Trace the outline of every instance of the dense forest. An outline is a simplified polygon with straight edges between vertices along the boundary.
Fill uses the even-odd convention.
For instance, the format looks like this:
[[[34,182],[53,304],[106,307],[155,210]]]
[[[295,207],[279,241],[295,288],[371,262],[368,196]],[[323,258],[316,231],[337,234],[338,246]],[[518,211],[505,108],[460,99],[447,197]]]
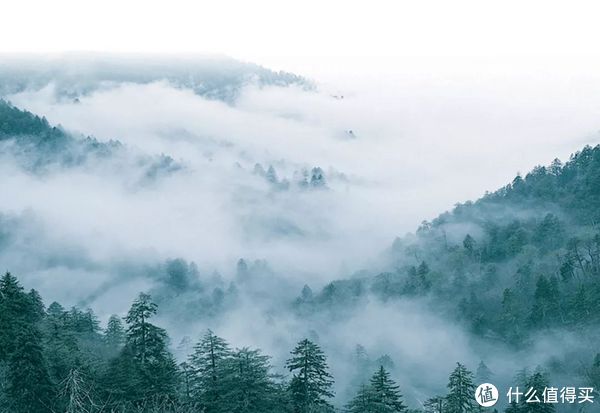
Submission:
[[[466,202],[420,226],[415,233],[397,238],[374,267],[347,272],[348,276],[315,287],[284,281],[264,260],[239,259],[231,280],[180,257],[163,263],[120,263],[106,269],[122,277],[144,277],[153,283],[133,301],[128,312],[117,311],[110,317],[96,317],[93,310],[95,294],[80,298],[80,304],[69,309],[56,302],[46,303],[35,289],[25,292],[22,283],[9,272],[0,281],[0,412],[289,412],[300,413],[342,411],[354,413],[387,412],[469,413],[480,410],[473,397],[476,385],[489,380],[504,390],[510,385],[541,390],[548,385],[579,385],[600,388],[600,227],[600,146],[586,147],[563,163],[557,160],[516,177],[510,184],[473,202]],[[371,357],[357,336],[355,351],[344,360],[352,366],[332,372],[330,361],[343,352],[321,339],[327,328],[362,313],[372,303],[386,304],[418,301],[442,319],[460,325],[479,346],[520,358],[519,365],[508,373],[496,374],[487,359],[474,365],[462,359],[443,379],[446,390],[424,395],[405,385],[415,378],[386,353]],[[111,163],[117,169],[133,163],[140,171],[134,182],[135,189],[186,168],[167,155],[150,156],[137,154],[117,141],[101,142],[91,137],[76,136],[38,116],[0,100],[0,143],[4,154],[29,174],[43,178],[48,173]],[[223,321],[246,301],[260,308],[269,323],[282,314],[305,324],[293,337],[304,337],[282,357],[218,335]],[[257,165],[247,174],[267,184],[270,199],[282,194],[309,196],[336,190],[326,184],[325,172],[317,166],[302,174],[296,186],[277,176],[276,168]],[[496,407],[509,413],[590,411],[594,406],[500,404]],[[0,216],[0,252],[21,239],[14,235],[29,217]],[[44,256],[45,264],[68,259],[75,268],[101,266],[75,249],[74,256]],[[181,330],[198,319],[211,327],[201,335]],[[189,345],[172,344],[170,326],[176,327]],[[539,356],[541,342],[555,349],[548,357]],[[422,371],[422,381],[440,381],[426,371]],[[409,339],[412,331],[403,329],[401,339]],[[558,337],[571,339],[568,345],[559,344]],[[34,231],[27,241],[44,237]],[[109,285],[101,283],[97,295]]]
[[[404,402],[401,390],[384,366],[380,365],[366,382],[361,384],[355,396],[342,408],[335,408],[330,402],[334,380],[328,369],[327,358],[319,345],[308,339],[301,340],[291,351],[285,367],[289,375],[274,374],[269,355],[248,347],[234,348],[225,340],[209,330],[196,342],[186,361],[178,364],[169,349],[169,336],[165,330],[153,324],[151,320],[159,309],[148,294],[139,293],[125,317],[111,316],[104,330],[91,309],[65,308],[55,301],[46,307],[36,289],[26,292],[13,275],[6,273],[0,281],[0,398],[2,412],[296,412],[300,413],[344,411],[351,413],[382,412],[415,412],[420,409],[409,409]],[[474,399],[475,380],[489,380],[491,372],[482,362],[477,371],[477,377],[462,364],[458,363],[448,378],[448,393],[424,401],[423,410],[434,413],[476,412],[480,410]],[[523,378],[523,386],[541,391],[549,384],[541,370]],[[510,405],[508,411],[533,412],[529,405]],[[553,406],[549,405],[546,411],[553,411]]]

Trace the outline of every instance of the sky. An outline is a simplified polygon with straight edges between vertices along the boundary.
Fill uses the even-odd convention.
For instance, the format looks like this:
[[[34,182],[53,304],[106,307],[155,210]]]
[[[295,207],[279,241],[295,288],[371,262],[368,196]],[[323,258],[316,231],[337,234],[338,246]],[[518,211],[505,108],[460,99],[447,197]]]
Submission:
[[[340,64],[340,58],[350,57],[399,59],[418,56],[492,56],[514,59],[524,56],[599,56],[596,41],[600,36],[600,28],[596,19],[600,6],[594,1],[485,1],[471,0],[443,1],[398,1],[308,0],[300,2],[270,0],[246,1],[191,1],[186,0],[160,1],[117,0],[95,1],[59,0],[55,1],[24,0],[3,3],[0,21],[0,51],[9,52],[89,51],[120,52],[218,53],[286,69],[330,70]]]

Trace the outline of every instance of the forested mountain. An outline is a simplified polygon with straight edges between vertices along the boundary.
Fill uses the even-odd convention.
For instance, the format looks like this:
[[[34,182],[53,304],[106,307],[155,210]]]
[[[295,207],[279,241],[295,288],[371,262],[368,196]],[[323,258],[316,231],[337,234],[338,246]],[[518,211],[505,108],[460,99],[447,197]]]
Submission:
[[[232,100],[243,86],[254,82],[260,85],[297,85],[301,87],[313,88],[310,81],[294,74],[285,72],[275,72],[255,64],[241,62],[224,56],[184,57],[172,56],[167,59],[149,55],[130,56],[103,54],[66,54],[58,56],[39,56],[35,57],[13,56],[4,57],[0,63],[0,78],[4,79],[0,88],[0,96],[27,91],[34,91],[51,86],[58,97],[66,99],[77,99],[98,89],[109,88],[124,82],[142,84],[160,81],[166,81],[177,87],[190,89],[200,95],[213,99]],[[65,66],[71,69],[65,71]]]
[[[566,326],[573,328],[597,324],[600,307],[600,293],[598,279],[600,268],[600,233],[597,226],[600,208],[600,147],[586,147],[572,156],[564,165],[557,159],[548,167],[536,167],[524,177],[517,176],[511,184],[476,201],[459,204],[450,212],[446,212],[430,222],[424,221],[415,233],[397,239],[387,253],[390,270],[371,277],[359,273],[351,279],[332,282],[314,297],[305,293],[298,300],[298,307],[303,311],[337,303],[349,305],[361,296],[371,293],[384,300],[407,296],[427,295],[436,298],[436,302],[454,306],[457,314],[478,334],[522,345],[536,329]]]
[[[231,347],[227,341],[208,330],[200,337],[185,361],[178,364],[169,349],[169,338],[167,332],[150,321],[159,309],[148,294],[140,293],[125,317],[112,316],[103,330],[93,311],[74,308],[67,310],[55,301],[46,307],[36,289],[26,292],[15,277],[6,272],[0,283],[0,411],[20,413],[45,412],[280,412],[298,412],[303,413],[345,411],[353,413],[384,412],[408,412],[401,391],[382,362],[369,380],[360,386],[355,397],[342,409],[334,408],[330,401],[334,395],[331,388],[335,378],[329,373],[327,357],[317,344],[305,338],[291,351],[285,366],[289,374],[284,376],[275,374],[269,357],[257,349]],[[448,395],[434,397],[424,402],[423,407],[427,412],[480,412],[473,398],[476,376],[458,362],[448,381]],[[531,375],[522,375],[523,384],[541,391],[549,383],[543,373],[538,371]],[[529,412],[528,405],[510,405],[511,411]],[[479,365],[477,380],[486,366]],[[600,369],[595,363],[593,373],[597,377]]]
[[[111,163],[116,167],[128,163],[135,163],[142,171],[141,179],[153,179],[158,176],[176,171],[183,168],[169,156],[161,155],[152,157],[129,153],[125,147],[119,141],[113,140],[101,142],[92,137],[78,137],[71,134],[59,126],[51,126],[46,119],[15,107],[0,98],[0,143],[3,155],[11,154],[10,162],[15,161],[18,166],[32,172],[40,174],[58,167],[75,167],[92,164]]]

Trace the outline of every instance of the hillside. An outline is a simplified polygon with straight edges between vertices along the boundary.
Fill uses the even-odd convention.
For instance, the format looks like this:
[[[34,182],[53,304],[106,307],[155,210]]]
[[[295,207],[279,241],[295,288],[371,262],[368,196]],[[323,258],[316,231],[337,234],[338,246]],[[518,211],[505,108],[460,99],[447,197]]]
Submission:
[[[598,325],[600,309],[600,234],[597,225],[600,214],[600,146],[586,147],[574,154],[564,165],[557,159],[548,167],[538,166],[524,177],[518,176],[510,184],[476,201],[459,204],[451,211],[442,214],[430,222],[424,221],[415,234],[396,239],[388,252],[389,270],[375,275],[360,273],[350,279],[331,282],[317,295],[306,289],[296,303],[303,313],[359,303],[363,297],[372,294],[383,300],[392,300],[404,297],[428,297],[433,306],[451,313],[477,335],[502,341],[518,347],[525,346],[539,330],[567,328],[578,332]]]
[[[102,142],[92,137],[78,136],[68,132],[60,126],[53,126],[44,118],[16,107],[0,98],[0,142],[2,155],[6,157],[8,162],[15,162],[17,166],[31,172],[39,174],[47,172],[53,168],[67,168],[80,167],[86,164],[111,163],[115,166],[125,163],[134,164],[141,170],[142,179],[153,179],[158,176],[179,170],[181,166],[168,156],[163,155],[155,156],[147,156],[133,153],[117,140]]]

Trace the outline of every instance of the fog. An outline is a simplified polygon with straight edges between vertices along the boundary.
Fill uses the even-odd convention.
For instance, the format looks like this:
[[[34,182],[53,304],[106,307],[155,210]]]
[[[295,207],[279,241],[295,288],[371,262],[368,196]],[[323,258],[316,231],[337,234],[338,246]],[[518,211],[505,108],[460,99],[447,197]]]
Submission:
[[[373,273],[384,266],[382,255],[396,237],[415,230],[422,220],[433,218],[460,201],[474,199],[511,181],[516,173],[569,154],[599,137],[600,75],[592,70],[572,76],[562,69],[534,72],[535,64],[523,70],[501,68],[487,63],[439,66],[440,61],[426,60],[379,74],[351,67],[345,77],[331,73],[312,79],[317,88],[245,83],[231,100],[205,96],[170,80],[112,82],[73,97],[63,95],[56,81],[5,96],[14,105],[44,117],[76,135],[92,136],[101,141],[117,139],[127,147],[123,162],[88,163],[78,168],[55,168],[40,176],[22,169],[7,156],[2,157],[0,189],[0,211],[11,219],[14,236],[2,255],[4,266],[20,276],[26,286],[38,288],[46,299],[91,306],[104,321],[111,312],[124,313],[136,292],[156,288],[156,280],[143,274],[145,270],[177,256],[198,265],[200,282],[210,286],[216,271],[226,284],[235,277],[237,259],[266,260],[268,269],[252,293],[243,291],[233,311],[179,326],[166,310],[160,318],[173,337],[174,347],[185,334],[195,337],[208,326],[237,346],[259,346],[272,356],[280,368],[292,344],[304,335],[315,334],[326,349],[337,349],[331,361],[341,395],[349,383],[350,355],[360,342],[374,359],[388,353],[413,404],[433,391],[441,391],[455,361],[464,361],[473,369],[482,358],[502,376],[514,373],[518,356],[499,345],[491,350],[459,327],[430,311],[426,301],[405,301],[391,305],[370,301],[338,320],[324,316],[308,321],[278,310],[297,296],[305,283],[316,290],[330,281],[366,269]],[[150,182],[141,184],[138,156],[170,155],[182,168]],[[297,186],[303,172],[322,168],[327,186],[307,189]],[[565,335],[550,349],[545,346],[547,338],[539,338],[539,363],[574,344]],[[277,182],[264,178],[255,165],[275,168]],[[428,377],[418,377],[426,369]]]

